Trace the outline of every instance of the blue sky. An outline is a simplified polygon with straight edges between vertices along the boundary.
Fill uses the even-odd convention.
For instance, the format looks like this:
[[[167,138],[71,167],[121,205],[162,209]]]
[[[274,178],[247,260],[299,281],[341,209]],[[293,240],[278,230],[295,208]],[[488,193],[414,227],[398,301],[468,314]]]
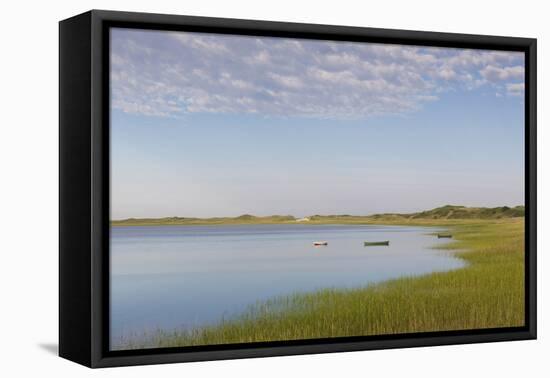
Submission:
[[[524,139],[523,54],[510,52],[268,38],[114,29],[111,36],[111,168],[111,218],[179,216],[234,216],[246,213],[261,215],[361,214],[416,211],[451,203],[475,206],[523,205],[524,191],[523,153]]]

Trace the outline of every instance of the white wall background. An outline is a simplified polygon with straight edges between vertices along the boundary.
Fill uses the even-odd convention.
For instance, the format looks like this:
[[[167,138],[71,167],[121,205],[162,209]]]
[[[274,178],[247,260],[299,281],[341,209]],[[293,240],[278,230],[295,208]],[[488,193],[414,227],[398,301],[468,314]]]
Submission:
[[[221,377],[368,376],[443,377],[447,378],[472,376],[499,377],[542,376],[550,370],[548,359],[550,328],[544,318],[548,313],[549,300],[544,300],[549,284],[550,266],[545,255],[549,246],[544,230],[548,228],[549,203],[543,193],[549,186],[549,174],[543,172],[550,158],[550,137],[546,125],[545,106],[548,101],[549,75],[545,68],[549,66],[550,34],[547,10],[543,1],[491,1],[467,0],[448,2],[434,0],[322,1],[275,0],[271,1],[235,0],[163,1],[82,0],[78,1],[4,1],[1,20],[0,119],[0,254],[0,375],[7,377],[32,376],[80,377],[89,376],[122,377],[187,377],[192,376]],[[57,340],[58,152],[57,99],[58,21],[93,8],[195,15],[421,30],[535,37],[539,39],[538,79],[539,169],[539,341],[534,341],[347,353],[96,370],[89,370],[55,356]]]

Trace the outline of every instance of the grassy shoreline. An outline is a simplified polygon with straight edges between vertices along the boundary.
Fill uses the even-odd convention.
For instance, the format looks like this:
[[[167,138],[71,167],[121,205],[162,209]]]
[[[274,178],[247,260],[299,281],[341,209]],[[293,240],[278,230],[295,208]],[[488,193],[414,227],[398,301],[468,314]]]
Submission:
[[[356,289],[329,289],[308,293],[298,293],[255,304],[239,316],[214,325],[192,330],[159,331],[131,340],[124,340],[117,349],[203,345],[368,335],[522,326],[524,322],[524,218],[506,218],[493,220],[448,220],[422,219],[393,222],[378,220],[377,224],[400,224],[447,227],[453,235],[454,241],[443,248],[468,262],[468,266],[456,270],[413,277],[405,277]]]

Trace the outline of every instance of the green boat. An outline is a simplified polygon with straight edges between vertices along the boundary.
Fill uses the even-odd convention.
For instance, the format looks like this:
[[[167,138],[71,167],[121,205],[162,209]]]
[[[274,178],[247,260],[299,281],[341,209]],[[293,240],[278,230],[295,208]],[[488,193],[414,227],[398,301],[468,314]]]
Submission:
[[[452,235],[450,234],[437,234],[437,237],[440,238],[452,238]]]
[[[364,244],[364,246],[389,246],[389,241],[383,241],[373,242],[369,242],[365,241]]]

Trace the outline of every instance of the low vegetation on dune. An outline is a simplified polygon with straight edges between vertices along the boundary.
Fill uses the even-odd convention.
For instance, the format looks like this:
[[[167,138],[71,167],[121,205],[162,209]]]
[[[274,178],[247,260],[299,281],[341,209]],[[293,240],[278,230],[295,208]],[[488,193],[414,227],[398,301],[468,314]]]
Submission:
[[[184,217],[144,218],[132,218],[121,220],[113,220],[110,225],[117,226],[143,226],[166,225],[219,225],[274,224],[293,224],[300,221],[307,220],[306,224],[368,224],[384,222],[389,223],[403,224],[422,221],[426,224],[431,220],[457,220],[480,219],[497,219],[519,217],[523,217],[525,212],[524,206],[508,207],[507,206],[491,208],[446,205],[431,210],[407,214],[391,213],[368,215],[364,216],[358,215],[314,215],[300,219],[290,215],[257,216],[246,214],[236,217],[222,217],[206,218]]]
[[[428,218],[435,219],[496,219],[518,217],[523,217],[525,213],[525,209],[524,206],[509,207],[506,206],[490,208],[478,207],[471,207],[446,205],[435,209],[412,214],[409,217],[413,219],[424,219]],[[402,215],[406,217],[408,215]]]
[[[431,221],[447,226],[454,239],[452,243],[446,244],[444,248],[467,262],[467,266],[453,271],[403,278],[354,289],[327,289],[309,293],[297,293],[253,305],[243,314],[210,326],[189,330],[160,331],[122,342],[121,349],[222,344],[369,335],[376,335],[439,331],[524,326],[524,218],[511,218],[457,220],[451,226],[449,220]],[[417,225],[425,222],[416,220]]]
[[[130,218],[122,220],[115,220],[111,221],[111,226],[147,226],[182,225],[223,225],[256,224],[274,224],[295,223],[295,217],[288,215],[275,215],[262,217],[246,214],[236,217],[219,217],[207,218],[181,217],[147,218]]]

